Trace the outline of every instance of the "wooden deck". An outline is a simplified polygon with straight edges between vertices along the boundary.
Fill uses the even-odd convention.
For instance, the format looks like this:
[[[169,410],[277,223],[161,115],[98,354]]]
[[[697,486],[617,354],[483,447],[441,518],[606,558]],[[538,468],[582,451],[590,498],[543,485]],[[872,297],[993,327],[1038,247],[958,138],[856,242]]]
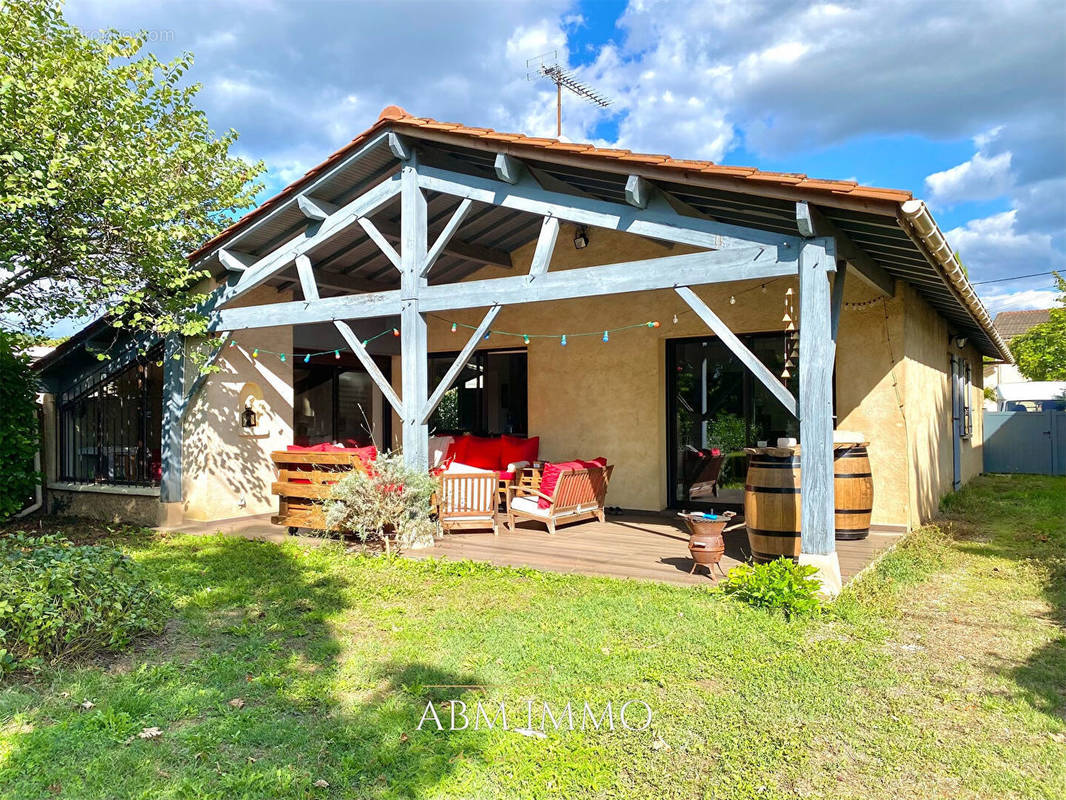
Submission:
[[[711,583],[702,567],[693,575],[687,546],[688,536],[680,519],[666,514],[628,513],[611,517],[604,523],[586,522],[560,527],[554,536],[548,535],[543,527],[531,523],[519,525],[514,535],[504,530],[498,537],[487,531],[455,532],[448,535],[431,548],[410,551],[404,554],[413,559],[430,558],[467,559],[501,565],[530,567],[554,572],[641,579],[692,585]],[[903,533],[889,530],[873,530],[866,540],[837,542],[842,576],[846,582],[902,537]],[[744,525],[739,522],[726,531],[726,555],[721,562],[725,571],[748,559],[749,553]]]
[[[680,519],[665,512],[659,514],[632,512],[609,517],[607,522],[582,522],[560,527],[554,536],[549,536],[543,527],[531,523],[521,524],[513,535],[505,529],[497,537],[487,531],[451,532],[431,548],[408,551],[403,554],[412,559],[434,558],[466,559],[510,566],[525,566],[553,572],[640,579],[691,585],[710,584],[710,579],[701,567],[694,576],[689,573],[692,563],[687,550],[688,536]],[[289,538],[285,527],[271,524],[269,514],[228,520],[189,523],[165,530],[203,535],[221,532],[242,537],[280,542]],[[902,532],[875,528],[866,540],[837,542],[842,575],[845,583],[903,536]],[[743,523],[734,523],[726,533],[726,555],[721,562],[725,571],[748,559],[749,552]],[[316,538],[305,538],[308,545],[322,541]]]

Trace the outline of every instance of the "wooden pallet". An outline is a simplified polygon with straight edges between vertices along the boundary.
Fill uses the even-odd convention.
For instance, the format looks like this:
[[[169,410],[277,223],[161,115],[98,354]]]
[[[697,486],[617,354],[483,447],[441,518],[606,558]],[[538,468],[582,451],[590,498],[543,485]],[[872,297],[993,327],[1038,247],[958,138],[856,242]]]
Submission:
[[[278,473],[278,480],[271,484],[271,493],[279,496],[279,513],[271,518],[272,523],[289,527],[325,530],[327,526],[322,504],[329,496],[333,485],[352,470],[365,470],[365,464],[357,454],[340,452],[301,452],[275,451],[270,454]]]

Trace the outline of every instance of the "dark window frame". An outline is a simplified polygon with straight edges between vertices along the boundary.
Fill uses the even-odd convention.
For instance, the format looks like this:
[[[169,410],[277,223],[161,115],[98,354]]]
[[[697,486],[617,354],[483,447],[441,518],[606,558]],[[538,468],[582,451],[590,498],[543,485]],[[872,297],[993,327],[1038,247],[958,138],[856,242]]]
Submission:
[[[60,392],[56,409],[55,429],[56,476],[60,482],[85,485],[100,485],[158,487],[161,482],[161,465],[163,396],[162,375],[158,376],[158,406],[153,401],[151,370],[163,357],[162,347],[156,346],[143,356],[112,372],[102,372],[88,387],[79,382],[77,392]],[[138,372],[139,389],[136,395],[107,394],[107,389],[126,378],[134,371]],[[121,417],[111,414],[105,421],[103,398],[117,398]],[[91,430],[85,430],[76,420],[88,416],[88,404],[96,400]],[[126,403],[136,404],[133,418],[136,422],[135,426],[122,425],[120,419],[128,419]],[[159,442],[159,460],[153,458],[151,444],[154,440]],[[86,457],[94,458],[93,470],[83,469]],[[133,453],[125,452],[119,469],[119,450],[136,449]],[[132,463],[134,472],[130,475],[128,468]],[[95,455],[85,451],[95,448]]]
[[[501,347],[499,348],[482,348],[474,351],[467,363],[484,362],[492,355],[522,355],[525,359],[525,384],[526,396],[524,405],[525,411],[525,431],[511,432],[489,430],[487,421],[488,417],[484,394],[480,392],[476,399],[475,415],[478,423],[471,431],[444,429],[434,429],[432,423],[437,411],[430,418],[430,435],[458,435],[464,433],[472,433],[476,435],[499,435],[503,433],[520,437],[528,436],[528,347]],[[429,352],[429,361],[439,360],[450,366],[459,355],[460,351]],[[436,387],[431,385],[428,392],[432,393]]]
[[[340,373],[356,371],[368,374],[365,368],[354,356],[347,353],[342,354],[339,360],[334,355],[314,356],[306,364],[302,362],[308,352],[298,351],[293,354],[294,372],[301,369],[329,371],[331,415],[330,425],[331,433],[330,442],[338,441]],[[382,395],[382,430],[379,437],[381,446],[386,448],[392,440],[392,406]],[[392,376],[392,365],[391,358],[378,356],[372,358],[387,381],[391,384]],[[294,409],[298,401],[294,377],[294,393],[293,397]],[[374,391],[381,393],[375,382]]]

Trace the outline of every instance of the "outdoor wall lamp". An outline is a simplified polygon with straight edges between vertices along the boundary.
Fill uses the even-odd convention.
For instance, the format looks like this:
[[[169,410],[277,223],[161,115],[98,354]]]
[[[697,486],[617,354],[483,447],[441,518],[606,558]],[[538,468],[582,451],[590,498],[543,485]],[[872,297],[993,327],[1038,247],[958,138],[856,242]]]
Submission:
[[[241,416],[241,424],[243,428],[255,428],[257,425],[257,415],[250,402],[246,404]]]
[[[588,232],[586,226],[581,226],[577,228],[574,238],[574,246],[576,250],[584,249],[588,244]]]
[[[959,350],[964,349],[968,341],[968,338],[964,336],[955,336],[954,339],[954,343]]]

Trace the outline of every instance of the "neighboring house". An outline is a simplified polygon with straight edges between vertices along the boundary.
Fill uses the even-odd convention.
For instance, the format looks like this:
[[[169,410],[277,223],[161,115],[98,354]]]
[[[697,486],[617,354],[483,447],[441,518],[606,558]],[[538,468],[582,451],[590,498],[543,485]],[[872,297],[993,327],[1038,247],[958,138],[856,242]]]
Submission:
[[[925,206],[906,192],[510,134],[417,118],[390,106],[373,127],[189,256],[192,264],[213,274],[212,329],[226,337],[214,374],[198,377],[180,356],[199,342],[160,341],[146,360],[106,323],[90,325],[38,365],[49,394],[46,457],[51,502],[69,509],[151,522],[232,518],[275,510],[270,452],[296,442],[369,441],[403,449],[411,464],[427,465],[429,433],[442,429],[538,435],[542,459],[605,456],[615,465],[608,504],[651,511],[694,504],[684,475],[686,451],[715,445],[718,430],[733,425],[744,445],[796,436],[804,443],[804,552],[832,553],[832,428],[862,432],[869,441],[875,486],[874,523],[908,528],[930,518],[943,495],[981,471],[981,358],[1011,361],[1009,353]]]
[[[994,319],[993,324],[1009,347],[1010,341],[1017,336],[1023,334],[1036,325],[1050,321],[1050,309],[1035,310],[1007,311],[999,312]],[[984,387],[994,390],[999,386],[1005,384],[1022,384],[1028,382],[1013,362],[1000,360],[994,360],[984,364]],[[995,399],[986,396],[984,406],[987,411],[1003,410],[1002,403]],[[1017,395],[1012,389],[1008,394]],[[1024,394],[1027,390],[1019,390]]]

